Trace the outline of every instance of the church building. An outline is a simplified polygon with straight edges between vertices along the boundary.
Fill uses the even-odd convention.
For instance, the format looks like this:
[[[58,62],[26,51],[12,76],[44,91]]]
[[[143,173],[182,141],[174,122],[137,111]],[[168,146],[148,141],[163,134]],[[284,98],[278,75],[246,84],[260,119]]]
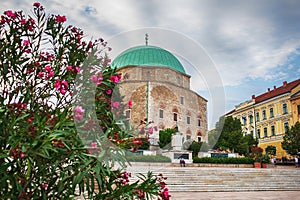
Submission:
[[[112,67],[118,68],[118,72],[122,74],[122,78],[119,84],[119,89],[122,96],[124,96],[124,102],[131,100],[133,104],[132,108],[125,111],[128,118],[130,118],[137,128],[140,124],[145,124],[145,133],[150,139],[150,143],[157,143],[159,135],[159,131],[168,128],[177,128],[179,132],[183,135],[184,140],[207,141],[207,100],[195,92],[190,89],[190,80],[191,76],[187,74],[183,66],[177,58],[170,52],[162,48],[156,46],[145,45],[132,47],[124,51],[113,60]]]

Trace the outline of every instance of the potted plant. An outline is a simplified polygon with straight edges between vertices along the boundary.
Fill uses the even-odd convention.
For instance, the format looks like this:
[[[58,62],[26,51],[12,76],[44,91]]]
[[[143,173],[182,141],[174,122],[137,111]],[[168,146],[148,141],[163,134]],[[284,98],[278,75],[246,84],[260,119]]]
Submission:
[[[254,160],[254,168],[261,168],[261,160],[263,149],[259,147],[254,147],[250,149],[252,150],[251,151],[250,155]]]
[[[261,168],[267,168],[267,164],[270,163],[270,159],[269,155],[265,154],[261,156]]]

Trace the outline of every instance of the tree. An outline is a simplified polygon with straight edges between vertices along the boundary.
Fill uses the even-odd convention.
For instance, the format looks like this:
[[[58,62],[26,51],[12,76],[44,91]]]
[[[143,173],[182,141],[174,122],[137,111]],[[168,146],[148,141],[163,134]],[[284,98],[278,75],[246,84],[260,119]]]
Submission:
[[[297,123],[289,129],[288,129],[283,138],[282,147],[282,148],[286,150],[287,152],[288,153],[292,155],[297,155],[300,151],[300,124],[299,122],[295,122]]]
[[[241,148],[240,144],[241,146],[243,135],[240,120],[236,119],[231,116],[225,118],[224,125],[221,131],[221,133],[218,142],[217,142],[215,147],[218,148],[225,150],[229,149],[230,150],[233,152],[238,149],[242,149]],[[222,118],[219,120],[223,120]]]
[[[85,41],[83,30],[72,26],[65,27],[64,23],[68,18],[60,15],[47,15],[43,6],[38,3],[34,3],[33,16],[26,16],[22,11],[14,12],[10,10],[4,12],[0,19],[0,156],[0,196],[4,199],[73,199],[86,192],[89,199],[125,199],[129,198],[142,199],[158,196],[163,199],[170,199],[162,176],[153,176],[151,172],[136,182],[129,184],[129,175],[125,170],[126,159],[124,155],[129,147],[136,148],[141,145],[141,141],[120,128],[116,121],[121,103],[112,98],[111,92],[122,76],[109,66],[110,59],[105,54],[110,49],[104,39]],[[116,170],[112,167],[115,162],[122,166]]]
[[[192,151],[192,155],[193,157],[197,157],[199,152],[200,152],[201,147],[203,143],[204,142],[199,142],[193,141],[189,148],[187,149],[191,151]]]
[[[172,135],[176,133],[176,130],[174,129],[168,128],[164,130],[160,130],[159,133],[159,140],[158,145],[159,143],[160,148],[166,149],[170,149],[171,147]]]
[[[210,130],[208,133],[208,144],[210,148],[214,149],[219,137],[220,133],[216,131],[218,130],[216,129],[212,129],[214,130]]]
[[[271,146],[267,146],[265,150],[266,154],[274,156],[276,155],[276,146],[275,146],[269,145]]]
[[[241,144],[240,142],[239,149],[236,151],[240,154],[249,155],[250,149],[257,146],[258,142],[257,139],[256,139],[252,136],[254,135],[248,134],[244,136],[243,137],[241,140]]]

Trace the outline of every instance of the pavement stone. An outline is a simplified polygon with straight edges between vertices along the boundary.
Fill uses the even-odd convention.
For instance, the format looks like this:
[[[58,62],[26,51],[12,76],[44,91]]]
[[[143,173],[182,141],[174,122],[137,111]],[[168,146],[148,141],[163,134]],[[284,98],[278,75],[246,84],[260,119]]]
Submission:
[[[300,191],[256,191],[252,192],[172,192],[171,195],[171,200],[300,200]]]

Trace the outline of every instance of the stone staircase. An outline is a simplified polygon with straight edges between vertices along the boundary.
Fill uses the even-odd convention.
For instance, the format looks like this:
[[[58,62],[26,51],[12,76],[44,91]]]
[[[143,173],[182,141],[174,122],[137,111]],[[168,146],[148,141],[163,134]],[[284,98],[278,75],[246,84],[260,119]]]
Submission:
[[[176,167],[164,164],[161,166],[158,164],[154,165],[146,164],[140,164],[136,165],[134,164],[126,170],[132,174],[131,181],[137,180],[137,176],[139,173],[146,174],[149,170],[156,174],[162,173],[165,177],[169,177],[166,181],[168,187],[171,192],[225,192],[230,191],[234,192],[251,191],[272,191],[276,190],[281,191],[285,191],[300,190],[300,168],[269,168],[265,169],[249,168],[224,168],[214,167],[210,168],[206,167]]]

